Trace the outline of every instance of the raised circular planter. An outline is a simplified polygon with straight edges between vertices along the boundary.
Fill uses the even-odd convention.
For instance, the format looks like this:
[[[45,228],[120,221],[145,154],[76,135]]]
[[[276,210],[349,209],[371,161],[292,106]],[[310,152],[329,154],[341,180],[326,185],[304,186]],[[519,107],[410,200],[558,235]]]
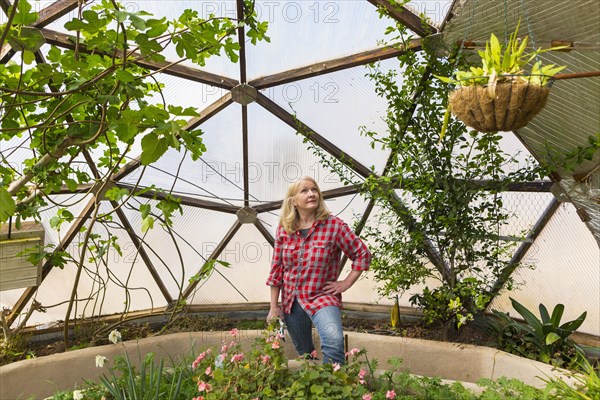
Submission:
[[[515,356],[492,348],[477,346],[352,332],[348,332],[349,348],[365,348],[370,359],[378,359],[380,368],[385,368],[390,358],[399,357],[403,359],[402,368],[414,374],[426,376],[437,376],[443,379],[472,383],[481,378],[497,379],[501,377],[516,378],[527,384],[538,387],[545,386],[543,379],[555,377],[570,381],[568,371],[555,368],[549,365]],[[33,397],[40,399],[50,396],[58,390],[66,390],[81,386],[84,379],[97,380],[107,369],[95,367],[95,355],[104,355],[110,361],[127,351],[134,364],[147,353],[154,352],[158,358],[179,355],[197,354],[207,347],[220,346],[222,341],[232,339],[228,332],[195,332],[172,334],[116,344],[89,348],[33,359],[20,361],[0,367],[0,399],[27,399]],[[242,329],[238,338],[244,348],[249,348],[260,331]],[[287,340],[285,344],[286,355],[290,358],[296,357],[291,341]]]

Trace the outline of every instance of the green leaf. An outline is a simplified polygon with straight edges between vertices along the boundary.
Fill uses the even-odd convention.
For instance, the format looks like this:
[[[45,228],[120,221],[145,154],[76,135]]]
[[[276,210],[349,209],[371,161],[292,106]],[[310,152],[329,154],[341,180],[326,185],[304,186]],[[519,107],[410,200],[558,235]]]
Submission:
[[[555,327],[559,327],[560,321],[562,317],[565,308],[563,304],[557,304],[554,309],[550,318],[550,320],[551,324]]]
[[[22,51],[27,50],[31,52],[34,52],[40,49],[45,42],[45,38],[39,29],[32,27],[25,26],[21,28],[18,36],[11,32],[8,38],[8,42],[11,46],[13,50],[18,51]]]
[[[13,19],[13,25],[30,25],[36,22],[39,16],[38,12],[30,12],[32,8],[28,1],[23,0],[18,2],[17,11]],[[11,6],[7,14],[10,14],[12,10],[12,6]]]
[[[545,341],[546,345],[550,345],[561,339],[561,337],[557,334],[553,332],[551,332],[546,336]]]
[[[82,30],[86,28],[86,24],[82,21],[76,18],[73,18],[72,20],[65,23],[64,25],[65,29],[69,30],[70,31],[77,31]]]
[[[7,222],[11,216],[13,216],[15,211],[16,205],[14,201],[8,191],[8,190],[1,186],[0,191],[0,222],[3,223]]]
[[[77,189],[78,183],[78,182],[72,179],[68,178],[64,180],[64,181],[69,190],[74,191]]]
[[[28,50],[26,50],[23,52],[22,59],[23,57],[23,62],[28,65],[32,64],[35,60],[35,54],[32,52]]]
[[[540,304],[539,307],[540,314],[542,323],[545,323],[543,324],[550,322],[550,317],[547,308],[542,304]]]
[[[115,14],[116,20],[119,24],[120,23],[124,22],[127,18],[129,14],[125,11],[120,10],[116,10],[114,16]]]
[[[582,313],[577,319],[566,323],[560,326],[560,328],[567,331],[572,332],[576,331],[582,324],[586,318],[587,314],[587,310],[586,312]]]
[[[120,188],[115,186],[107,191],[106,192],[105,197],[113,201],[118,201],[125,197],[129,195],[129,190],[125,188]]]
[[[141,161],[142,165],[148,165],[156,161],[167,151],[168,147],[168,139],[164,137],[160,138],[154,133],[152,132],[143,137],[141,142],[142,148]]]
[[[502,47],[497,37],[492,32],[490,39],[490,49],[492,60],[494,64],[494,67],[497,67],[501,65],[500,63],[500,59]]]
[[[150,204],[142,204],[141,203],[140,208],[141,215],[143,219],[147,217],[150,214],[151,208]]]
[[[540,320],[530,311],[521,304],[514,299],[510,298],[513,307],[525,320],[535,331],[537,333],[541,335],[542,333],[542,324]]]
[[[142,228],[141,226],[142,233],[146,233],[148,230],[153,228],[154,226],[154,218],[150,216],[147,217],[142,219]]]
[[[61,218],[58,216],[54,216],[49,220],[51,228],[55,228],[59,226],[61,223]]]
[[[116,72],[115,76],[118,80],[122,82],[127,83],[134,81],[136,78],[132,73],[126,70],[120,69]]]

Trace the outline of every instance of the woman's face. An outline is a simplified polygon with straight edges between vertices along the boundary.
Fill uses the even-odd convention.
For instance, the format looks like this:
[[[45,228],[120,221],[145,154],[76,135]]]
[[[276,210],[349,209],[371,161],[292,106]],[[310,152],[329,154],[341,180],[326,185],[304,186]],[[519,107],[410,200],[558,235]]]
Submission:
[[[319,205],[319,193],[316,185],[312,181],[304,180],[299,183],[298,190],[296,194],[293,198],[293,203],[299,211],[316,212]]]

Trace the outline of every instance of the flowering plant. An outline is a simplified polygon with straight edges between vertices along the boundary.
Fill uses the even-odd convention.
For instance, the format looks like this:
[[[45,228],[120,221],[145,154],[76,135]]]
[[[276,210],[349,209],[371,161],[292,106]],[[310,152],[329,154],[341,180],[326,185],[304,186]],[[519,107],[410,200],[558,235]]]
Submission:
[[[241,345],[241,332],[234,328],[228,333],[220,346],[206,349],[192,358],[188,358],[173,367],[165,367],[162,360],[156,364],[153,353],[146,354],[140,361],[139,370],[134,367],[127,353],[122,357],[118,357],[111,363],[103,355],[98,355],[95,361],[98,368],[108,368],[109,376],[101,377],[100,384],[88,382],[86,387],[81,390],[57,393],[51,399],[58,400],[247,400],[290,399],[398,400],[402,398],[469,399],[491,399],[505,387],[510,389],[511,396],[502,396],[503,399],[536,398],[542,391],[519,382],[504,381],[500,390],[494,382],[481,383],[485,390],[480,395],[465,389],[459,382],[450,386],[442,384],[439,379],[413,376],[406,372],[399,373],[401,359],[392,360],[390,370],[378,373],[376,360],[369,361],[365,351],[354,348],[347,352],[348,364],[317,364],[312,357],[301,359],[298,368],[288,366],[282,347],[283,334],[273,326],[256,339],[249,350]]]
[[[250,351],[244,352],[240,343],[240,333],[236,328],[229,332],[229,340],[224,340],[219,350],[214,350],[210,348],[200,353],[192,363],[193,377],[198,389],[198,396],[194,397],[195,400],[249,399],[275,398],[277,386],[289,379],[289,372],[281,343],[283,335],[273,330],[267,330],[258,338]]]

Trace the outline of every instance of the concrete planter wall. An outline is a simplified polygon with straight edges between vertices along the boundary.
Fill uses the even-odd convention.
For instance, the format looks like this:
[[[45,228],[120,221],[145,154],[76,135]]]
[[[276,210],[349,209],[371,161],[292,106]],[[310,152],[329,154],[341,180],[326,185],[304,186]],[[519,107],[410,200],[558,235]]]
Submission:
[[[428,376],[438,376],[445,379],[467,382],[474,382],[483,377],[494,379],[502,377],[516,378],[530,385],[541,387],[546,385],[540,378],[558,377],[568,380],[567,371],[557,369],[545,364],[522,358],[491,348],[485,347],[349,332],[349,347],[366,348],[370,359],[379,359],[379,368],[385,368],[389,359],[393,357],[403,358],[403,367],[414,374]],[[104,346],[95,347],[18,362],[0,367],[0,399],[27,399],[33,396],[37,399],[42,399],[53,394],[57,390],[73,389],[76,384],[80,388],[84,379],[96,380],[107,370],[94,367],[96,354],[106,356],[111,363],[114,357],[127,351],[131,359],[136,361],[150,351],[156,353],[157,357],[180,357],[190,354],[194,348],[194,355],[211,346],[219,346],[223,340],[231,341],[231,337],[228,332],[197,332],[195,333],[181,333]],[[249,348],[260,331],[240,331],[240,341],[244,348]],[[296,356],[289,338],[285,344],[285,350],[288,357],[292,358]]]

